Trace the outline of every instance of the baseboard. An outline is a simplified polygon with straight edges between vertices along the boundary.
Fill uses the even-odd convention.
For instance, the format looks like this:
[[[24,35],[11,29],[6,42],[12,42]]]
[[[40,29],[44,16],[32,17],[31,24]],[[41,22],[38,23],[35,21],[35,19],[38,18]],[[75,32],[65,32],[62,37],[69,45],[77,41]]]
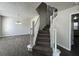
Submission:
[[[21,34],[19,35],[8,35],[0,36],[1,37],[9,37],[18,36],[29,35],[31,34]]]
[[[69,51],[70,51],[72,50],[58,43],[57,45],[58,45],[63,48]]]

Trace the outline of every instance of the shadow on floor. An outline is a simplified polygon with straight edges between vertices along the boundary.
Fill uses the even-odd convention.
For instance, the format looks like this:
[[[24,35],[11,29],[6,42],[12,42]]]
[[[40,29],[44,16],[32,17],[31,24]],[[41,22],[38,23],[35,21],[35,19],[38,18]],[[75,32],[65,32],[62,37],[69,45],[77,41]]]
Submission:
[[[73,46],[72,47],[71,51],[69,51],[65,49],[61,48],[63,47],[58,46],[58,50],[59,48],[61,52],[60,56],[79,56],[79,47]]]

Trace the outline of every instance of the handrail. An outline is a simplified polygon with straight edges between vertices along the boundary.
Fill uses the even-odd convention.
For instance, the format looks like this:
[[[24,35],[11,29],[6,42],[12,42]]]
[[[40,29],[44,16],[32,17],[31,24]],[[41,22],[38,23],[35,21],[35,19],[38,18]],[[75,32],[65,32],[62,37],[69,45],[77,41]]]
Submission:
[[[50,36],[51,40],[50,38],[51,43],[51,45],[50,43],[52,50],[53,48],[53,56],[59,56],[61,52],[57,47],[57,29],[58,28],[54,27],[54,23],[51,21],[57,16],[52,15],[51,17],[50,15]],[[53,25],[52,26],[52,24],[53,24]],[[51,33],[52,32],[54,33]]]
[[[38,17],[35,23],[33,20],[32,31],[32,38],[33,38],[32,42],[33,42],[32,46],[36,45],[35,44],[36,39],[38,32],[40,24],[40,18]]]
[[[32,21],[34,22],[32,26],[33,27],[29,29],[32,30],[32,34],[34,37],[34,29],[37,24],[39,20],[39,16],[36,22]]]
[[[35,27],[39,19],[39,16],[37,20],[34,25]]]
[[[50,38],[51,43],[51,47],[53,50],[53,54],[54,56],[57,52],[57,30],[54,26],[53,28],[53,24],[52,26],[53,22],[52,24],[53,16],[51,16],[50,19],[51,23],[50,24],[50,34],[51,40]],[[52,32],[54,33],[51,33]]]
[[[39,19],[39,16],[37,20],[33,25],[31,25],[35,27],[36,26]],[[29,29],[33,31],[35,29],[33,27]],[[33,34],[33,33],[32,32],[32,34]]]
[[[53,30],[54,34],[53,32],[54,38],[54,46],[53,44],[54,48],[53,46],[55,53],[57,50],[57,32],[56,28],[53,28]]]

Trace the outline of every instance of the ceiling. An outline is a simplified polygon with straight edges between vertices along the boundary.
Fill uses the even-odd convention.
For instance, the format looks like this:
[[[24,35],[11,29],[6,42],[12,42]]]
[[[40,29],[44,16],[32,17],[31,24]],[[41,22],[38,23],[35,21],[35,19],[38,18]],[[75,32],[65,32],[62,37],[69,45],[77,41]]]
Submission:
[[[14,17],[24,19],[28,18],[26,19],[28,19],[33,17],[37,15],[37,12],[35,11],[36,7],[40,4],[39,2],[35,3],[29,2],[0,2],[0,14],[4,16]]]
[[[41,3],[39,2],[0,2],[0,14],[4,16],[15,17],[23,19],[30,19],[37,15],[38,15],[35,9],[37,8],[37,6]],[[72,7],[76,5],[76,4],[73,3],[75,2],[46,2],[47,4],[53,6],[51,7],[56,7],[59,11]]]
[[[58,10],[59,11],[72,7],[79,4],[79,3],[75,2],[47,2],[47,4],[53,6],[51,7],[56,7]]]

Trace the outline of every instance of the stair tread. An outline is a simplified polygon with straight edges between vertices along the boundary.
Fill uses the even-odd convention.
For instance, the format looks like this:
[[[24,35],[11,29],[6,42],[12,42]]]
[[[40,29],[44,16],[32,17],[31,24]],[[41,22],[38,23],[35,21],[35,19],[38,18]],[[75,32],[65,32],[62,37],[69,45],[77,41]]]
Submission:
[[[39,32],[48,32],[50,31],[43,30],[39,30]]]
[[[48,34],[38,34],[38,37],[44,37],[48,38],[49,37],[50,39],[50,35]]]
[[[46,26],[42,29],[44,30],[39,30],[38,35],[37,37],[35,46],[33,48],[33,52],[41,55],[52,55],[52,48],[50,46],[50,38],[49,25]]]
[[[37,46],[39,45],[35,46],[34,47],[33,49],[46,52],[51,52],[53,50],[51,48],[44,46],[46,47],[42,46]]]
[[[48,37],[38,37],[38,39],[51,39]]]
[[[49,37],[49,34],[42,33],[44,34],[40,33],[38,34],[41,35],[48,35]]]
[[[46,39],[38,39],[37,42],[39,41],[42,42],[50,42],[50,40]]]
[[[37,44],[40,44],[49,45],[49,42],[45,42],[41,41],[43,42],[38,41]]]

